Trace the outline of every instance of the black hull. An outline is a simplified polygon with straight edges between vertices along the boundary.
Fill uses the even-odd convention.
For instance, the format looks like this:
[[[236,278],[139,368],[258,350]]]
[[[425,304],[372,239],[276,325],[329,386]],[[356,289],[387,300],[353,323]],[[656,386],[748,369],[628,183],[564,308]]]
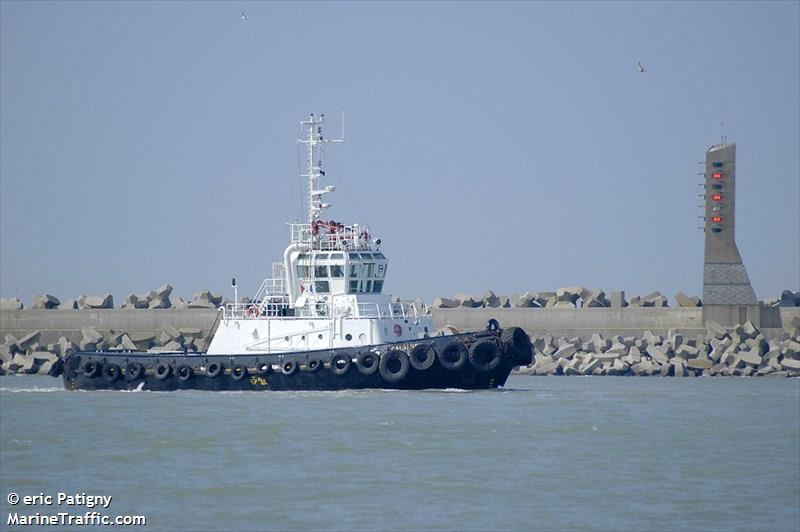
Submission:
[[[142,390],[159,391],[192,390],[225,391],[383,389],[491,389],[504,385],[513,367],[530,363],[531,349],[529,337],[520,329],[511,328],[504,331],[497,330],[423,339],[413,342],[277,354],[246,354],[212,355],[185,353],[105,352],[73,352],[65,359],[63,377],[66,390]]]

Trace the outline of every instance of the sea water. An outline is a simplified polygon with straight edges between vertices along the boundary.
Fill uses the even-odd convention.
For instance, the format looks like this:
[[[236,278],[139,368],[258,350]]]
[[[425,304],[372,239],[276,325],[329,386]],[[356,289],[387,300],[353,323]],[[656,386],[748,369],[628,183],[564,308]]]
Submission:
[[[81,529],[215,530],[800,530],[800,379],[738,378],[511,377],[505,389],[480,391],[206,392],[65,392],[59,380],[47,377],[0,377],[0,530],[52,530],[76,527],[9,524],[9,515],[68,515],[145,516],[146,526],[77,526]],[[111,497],[109,505],[55,504],[58,496]],[[12,492],[18,497],[50,496],[53,504],[8,503]]]

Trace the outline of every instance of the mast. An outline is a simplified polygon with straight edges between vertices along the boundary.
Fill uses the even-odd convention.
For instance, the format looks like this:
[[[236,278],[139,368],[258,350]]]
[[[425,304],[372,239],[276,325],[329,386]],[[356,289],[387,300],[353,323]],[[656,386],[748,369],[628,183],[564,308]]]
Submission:
[[[307,206],[308,224],[312,226],[319,220],[322,211],[329,208],[331,204],[323,202],[323,195],[333,191],[336,187],[330,186],[321,187],[320,180],[325,174],[319,152],[321,143],[341,143],[344,139],[325,139],[323,133],[323,125],[325,121],[325,114],[320,114],[318,118],[313,112],[307,120],[300,121],[301,125],[307,128],[307,138],[297,140],[306,145],[307,155],[307,173],[300,175],[307,179],[307,191],[308,199]]]

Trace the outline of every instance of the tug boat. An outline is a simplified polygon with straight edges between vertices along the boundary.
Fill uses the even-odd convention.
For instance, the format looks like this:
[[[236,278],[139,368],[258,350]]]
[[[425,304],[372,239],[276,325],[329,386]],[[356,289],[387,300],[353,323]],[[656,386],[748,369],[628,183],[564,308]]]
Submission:
[[[221,390],[329,390],[374,388],[395,389],[487,389],[503,386],[513,367],[532,363],[532,350],[529,336],[519,327],[501,328],[496,320],[489,320],[484,331],[436,336],[429,308],[394,299],[383,291],[389,262],[369,227],[357,224],[349,225],[321,218],[331,204],[323,201],[336,187],[322,184],[325,173],[321,156],[322,144],[343,142],[323,137],[324,115],[311,115],[300,123],[306,133],[299,141],[306,146],[308,168],[303,176],[307,181],[307,223],[289,223],[290,241],[284,252],[282,262],[274,263],[272,277],[264,280],[254,297],[240,303],[234,279],[235,302],[220,306],[215,331],[207,352],[74,351],[65,357],[63,379],[67,390],[92,390],[96,389],[168,391],[182,389]]]

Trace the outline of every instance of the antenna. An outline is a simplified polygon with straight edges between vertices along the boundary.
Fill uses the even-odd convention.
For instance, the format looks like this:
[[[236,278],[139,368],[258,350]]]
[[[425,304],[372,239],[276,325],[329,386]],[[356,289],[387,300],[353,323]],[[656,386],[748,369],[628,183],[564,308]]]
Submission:
[[[724,146],[726,145],[726,137],[724,134],[724,122],[721,122],[720,126],[721,130],[721,145]]]

